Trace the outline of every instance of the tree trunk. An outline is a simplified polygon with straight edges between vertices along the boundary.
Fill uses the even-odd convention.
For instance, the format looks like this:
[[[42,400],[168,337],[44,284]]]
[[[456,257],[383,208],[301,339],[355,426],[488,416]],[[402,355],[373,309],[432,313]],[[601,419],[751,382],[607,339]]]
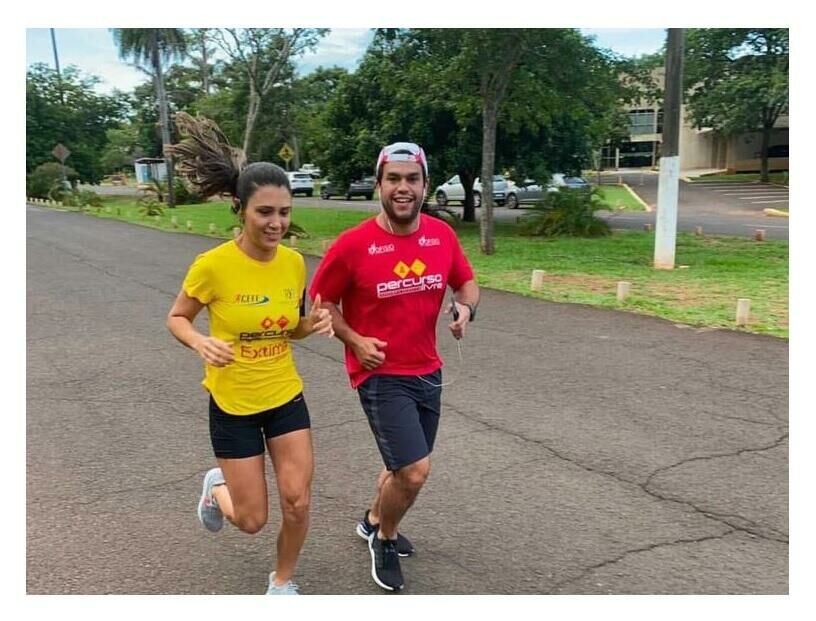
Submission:
[[[210,93],[209,66],[208,65],[207,38],[203,33],[200,37],[202,61],[201,67],[202,79],[202,89],[205,95],[209,95]]]
[[[164,153],[166,147],[171,144],[168,104],[163,80],[163,76],[159,54],[158,41],[154,30],[152,45],[152,57],[155,79],[156,94],[159,107],[161,129],[162,145],[162,154],[165,158],[167,175],[167,204],[168,208],[175,208],[174,174],[174,161],[171,155]]]
[[[768,183],[769,179],[769,170],[768,153],[771,131],[773,124],[769,125],[766,123],[763,128],[762,133],[761,147],[760,156],[761,160],[760,177],[760,181]]]
[[[462,183],[464,192],[463,221],[468,222],[476,222],[474,200],[473,185],[476,175],[469,170],[459,170],[458,172],[461,184]]]
[[[249,103],[246,120],[245,131],[243,146],[243,150],[249,161],[250,157],[250,148],[252,135],[259,111],[261,102],[260,96],[252,83],[250,83],[250,92]]]
[[[294,152],[293,161],[293,170],[299,170],[301,166],[300,152],[296,133],[292,129],[291,137],[292,147]]]
[[[481,210],[480,239],[481,251],[487,255],[495,254],[493,210],[494,209],[493,192],[493,175],[495,163],[495,153],[498,107],[498,103],[493,95],[487,94],[483,101],[483,139],[481,181]]]

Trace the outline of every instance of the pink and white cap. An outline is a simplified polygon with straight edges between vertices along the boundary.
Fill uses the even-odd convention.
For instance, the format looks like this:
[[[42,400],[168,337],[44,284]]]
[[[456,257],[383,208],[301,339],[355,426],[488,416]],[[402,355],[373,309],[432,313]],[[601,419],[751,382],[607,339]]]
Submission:
[[[424,151],[418,144],[407,142],[396,142],[382,148],[379,155],[375,169],[375,177],[379,178],[380,170],[383,164],[390,162],[405,161],[419,163],[423,168],[426,180],[428,177],[428,165],[426,156]]]

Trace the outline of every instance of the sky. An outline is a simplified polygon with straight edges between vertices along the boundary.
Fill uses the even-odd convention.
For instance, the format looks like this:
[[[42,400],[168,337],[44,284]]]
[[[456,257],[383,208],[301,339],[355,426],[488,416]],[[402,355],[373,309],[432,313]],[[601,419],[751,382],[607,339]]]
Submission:
[[[85,73],[95,75],[103,79],[97,91],[110,94],[115,87],[126,92],[147,80],[146,75],[120,59],[110,31],[105,28],[56,28],[55,35],[61,68],[71,65],[77,66]],[[316,51],[303,56],[297,63],[298,72],[303,76],[319,66],[339,66],[352,71],[356,68],[373,36],[371,28],[337,28],[324,38]],[[581,29],[583,33],[596,37],[596,45],[626,56],[634,56],[658,51],[665,41],[665,30],[657,28],[610,28],[606,29]],[[26,32],[26,66],[40,62],[54,67],[54,58],[49,28],[28,28]]]

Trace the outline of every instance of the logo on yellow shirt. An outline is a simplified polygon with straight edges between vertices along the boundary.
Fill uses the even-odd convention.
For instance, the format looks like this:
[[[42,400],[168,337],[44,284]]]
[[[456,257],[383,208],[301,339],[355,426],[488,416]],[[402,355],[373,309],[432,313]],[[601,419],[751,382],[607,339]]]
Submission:
[[[262,294],[243,294],[239,293],[235,295],[234,303],[240,305],[258,306],[267,304],[270,300],[269,296]]]

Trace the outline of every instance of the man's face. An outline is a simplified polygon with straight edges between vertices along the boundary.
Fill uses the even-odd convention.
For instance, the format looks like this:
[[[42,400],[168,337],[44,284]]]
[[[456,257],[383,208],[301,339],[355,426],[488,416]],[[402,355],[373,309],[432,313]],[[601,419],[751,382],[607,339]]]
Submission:
[[[427,188],[426,184],[423,180],[423,172],[420,164],[413,162],[389,162],[384,165],[379,191],[381,203],[389,218],[394,222],[400,224],[411,224],[416,218],[422,205]]]

